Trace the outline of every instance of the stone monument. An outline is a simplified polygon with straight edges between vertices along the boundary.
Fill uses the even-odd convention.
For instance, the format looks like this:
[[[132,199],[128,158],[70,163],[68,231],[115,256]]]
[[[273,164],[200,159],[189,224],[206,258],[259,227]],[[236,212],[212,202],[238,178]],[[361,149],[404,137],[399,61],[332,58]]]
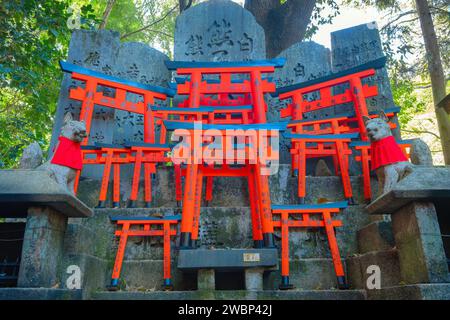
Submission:
[[[380,35],[376,21],[337,31],[331,33],[331,50],[332,68],[333,72],[337,72],[351,68],[374,60],[384,56]],[[378,95],[374,97],[366,99],[369,112],[383,110],[394,107],[394,103],[388,75],[386,67],[376,70],[375,76],[369,77],[363,80],[363,84],[377,85],[378,89]],[[342,108],[336,109],[336,113],[348,112],[348,106]],[[398,128],[393,130],[394,135],[398,140],[400,137],[400,131]],[[397,116],[392,120],[398,125]]]
[[[276,69],[273,75],[273,80],[278,88],[310,80],[327,75],[331,72],[330,51],[329,49],[321,45],[311,41],[303,41],[295,44],[280,53],[276,58],[285,58],[286,62],[283,68]],[[269,121],[280,121],[280,110],[286,106],[287,100],[280,101],[277,97],[266,97],[268,102],[268,113]],[[280,163],[290,163],[289,144],[288,140],[281,136],[280,143]],[[315,93],[308,95],[308,98],[314,98]]]
[[[185,11],[177,17],[176,21],[174,51],[174,60],[193,61],[229,61],[258,60],[265,59],[265,41],[264,30],[256,21],[252,14],[241,6],[229,0],[211,0],[194,6]]]

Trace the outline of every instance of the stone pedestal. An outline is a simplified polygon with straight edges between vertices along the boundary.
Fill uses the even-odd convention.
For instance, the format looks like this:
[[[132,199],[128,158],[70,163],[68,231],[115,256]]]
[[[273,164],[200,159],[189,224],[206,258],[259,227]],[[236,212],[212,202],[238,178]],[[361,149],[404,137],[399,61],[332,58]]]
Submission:
[[[439,283],[448,281],[448,268],[436,213],[433,203],[427,202],[413,202],[401,208],[392,217],[392,225],[396,246],[398,250],[402,280],[408,284],[423,283]]]
[[[396,247],[398,251],[400,270],[402,281],[407,284],[430,283],[445,283],[450,281],[446,257],[436,211],[433,201],[440,201],[450,204],[450,167],[428,167],[416,166],[412,173],[395,185],[393,189],[378,198],[365,208],[371,214],[391,214],[392,228]]]
[[[64,236],[67,224],[67,217],[49,207],[30,207],[28,210],[28,215],[23,244],[21,261],[18,280],[18,287],[53,287],[59,284],[58,273],[58,267],[62,254]]]
[[[245,270],[245,282],[246,290],[251,291],[256,291],[263,290],[263,277],[264,269],[260,268],[250,268]]]
[[[61,273],[59,269],[60,263],[63,256],[63,247],[64,237],[69,217],[88,217],[93,214],[92,210],[52,179],[47,172],[39,170],[0,170],[0,218],[27,218],[22,249],[18,280],[18,287],[37,288],[56,288],[61,287],[59,276]]]
[[[215,270],[213,269],[199,269],[197,275],[197,280],[198,290],[215,290]]]

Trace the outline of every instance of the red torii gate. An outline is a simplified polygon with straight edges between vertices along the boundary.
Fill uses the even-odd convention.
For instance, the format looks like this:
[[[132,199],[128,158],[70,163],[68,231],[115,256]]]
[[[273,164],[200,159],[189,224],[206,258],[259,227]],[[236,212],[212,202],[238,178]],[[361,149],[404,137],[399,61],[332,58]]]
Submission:
[[[275,69],[284,65],[286,59],[274,59],[270,60],[238,62],[200,62],[166,61],[165,63],[169,70],[176,70],[177,74],[185,76],[184,78],[176,78],[177,84],[177,94],[182,95],[188,95],[187,99],[180,104],[181,107],[198,111],[198,115],[203,121],[203,103],[207,103],[206,107],[217,109],[217,113],[228,113],[219,111],[225,107],[236,111],[245,106],[237,103],[241,102],[251,106],[251,112],[242,113],[241,123],[245,124],[254,123],[266,123],[267,106],[264,100],[264,93],[275,92],[275,85],[267,77],[263,78],[263,73],[273,73]],[[199,170],[191,165],[187,165],[186,171],[186,181],[183,205],[183,211],[190,220],[194,206],[194,198],[187,197],[186,193],[187,189],[192,193],[197,182],[197,174]],[[191,247],[192,236],[191,223],[182,223],[181,246],[187,248]],[[210,124],[225,123],[229,124],[237,122],[231,116],[222,121],[214,117],[214,111],[210,111],[205,122]],[[273,228],[267,227],[263,236],[265,245],[273,248]],[[266,176],[261,176],[262,189],[267,191],[260,195],[264,198],[263,203],[270,203],[270,196],[267,201],[268,192],[268,181]],[[207,198],[211,197],[212,175],[207,178]],[[263,205],[259,209],[269,215],[270,213],[270,206]],[[232,79],[233,75],[244,75],[244,79]],[[181,177],[180,169],[176,168],[176,178]],[[239,99],[232,99],[229,95],[240,95]],[[219,79],[206,79],[214,75]],[[181,196],[181,192],[177,192],[177,196]],[[211,97],[217,95],[217,100]],[[196,117],[191,117],[192,122]],[[220,175],[219,171],[216,175]]]
[[[193,248],[193,243],[198,237],[198,224],[200,216],[200,208],[202,196],[202,178],[216,176],[246,176],[249,184],[249,195],[252,218],[253,236],[256,246],[274,247],[273,236],[273,228],[271,214],[271,203],[268,176],[260,173],[261,167],[267,165],[260,159],[258,147],[261,137],[258,136],[259,130],[266,130],[266,137],[271,136],[274,129],[277,133],[285,129],[286,123],[276,123],[240,125],[203,125],[200,129],[196,128],[194,123],[170,121],[163,121],[168,131],[182,129],[191,137],[198,135],[200,139],[190,138],[189,149],[190,155],[183,155],[187,161],[185,178],[186,177],[183,199],[180,241],[180,249]],[[234,132],[241,131],[240,136],[247,138],[246,130],[251,130],[256,136],[243,143],[244,149],[246,153],[254,152],[255,158],[254,164],[244,158],[245,164],[241,169],[231,168],[227,165],[222,165],[219,169],[212,166],[205,165],[204,161],[219,160],[214,158],[200,159],[198,154],[199,150],[203,153],[203,135],[206,130],[214,130],[221,133],[222,137],[226,136],[228,129]],[[272,150],[271,146],[265,143],[268,147],[267,153],[273,157],[272,152],[278,152]]]
[[[132,193],[130,197],[130,206],[134,206],[137,199],[141,166],[143,162],[145,173],[145,199],[148,205],[151,201],[151,186],[150,173],[155,171],[154,163],[167,161],[164,155],[170,148],[165,144],[165,134],[161,134],[159,144],[155,140],[156,119],[151,107],[158,100],[164,100],[175,95],[174,90],[122,79],[62,61],[60,61],[60,66],[63,71],[71,74],[72,79],[85,82],[85,88],[79,87],[70,90],[69,95],[71,99],[81,101],[80,120],[84,120],[86,125],[87,137],[81,142],[84,155],[95,153],[95,160],[84,159],[86,164],[105,164],[99,201],[99,207],[104,206],[111,167],[114,162],[114,179],[120,179],[120,170],[118,165],[125,162],[117,158],[117,155],[125,153],[125,159],[135,164],[132,185]],[[87,148],[93,112],[95,105],[121,110],[143,115],[144,119],[144,143],[137,146],[129,143],[125,146],[110,145],[106,144],[97,145],[97,151]],[[115,97],[104,96],[103,92],[97,90],[98,86],[107,87],[115,90]],[[127,100],[128,93],[142,96],[143,102],[132,102]],[[78,171],[75,184],[75,192],[76,192],[81,171]],[[116,195],[113,199],[116,205],[118,201],[117,190],[117,182],[114,189]],[[107,157],[101,157],[104,153]]]
[[[363,119],[363,116],[369,116],[365,98],[376,96],[378,92],[377,86],[362,85],[362,79],[375,75],[376,69],[383,68],[386,62],[386,57],[382,57],[368,63],[327,76],[277,89],[275,96],[278,96],[280,100],[291,99],[291,103],[285,108],[281,110],[280,114],[282,118],[289,117],[293,120],[302,120],[304,113],[331,107],[342,104],[353,102],[355,115],[361,138],[364,142],[368,140]],[[333,87],[347,83],[349,84],[349,88],[342,93],[333,95]],[[304,100],[304,95],[318,91],[321,98],[311,101]]]

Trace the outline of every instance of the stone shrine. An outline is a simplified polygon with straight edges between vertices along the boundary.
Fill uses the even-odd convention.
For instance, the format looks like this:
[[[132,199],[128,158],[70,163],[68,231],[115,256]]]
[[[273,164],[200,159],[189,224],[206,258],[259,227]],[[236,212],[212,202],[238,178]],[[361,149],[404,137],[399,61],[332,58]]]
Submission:
[[[181,210],[175,198],[175,180],[173,167],[160,163],[152,179],[152,208],[144,207],[144,188],[140,188],[137,208],[126,208],[131,186],[131,167],[122,171],[120,208],[111,208],[112,187],[110,182],[106,208],[90,209],[97,205],[103,171],[101,166],[84,168],[76,197],[69,195],[52,182],[49,176],[34,170],[0,170],[0,218],[27,218],[22,254],[16,287],[0,289],[0,299],[182,299],[332,299],[336,300],[369,299],[450,299],[448,260],[449,245],[442,241],[442,235],[449,233],[448,206],[450,200],[450,167],[431,167],[429,150],[418,141],[411,149],[411,160],[417,167],[416,172],[366,207],[360,168],[353,165],[349,171],[355,205],[350,205],[338,214],[343,225],[336,229],[336,237],[349,286],[349,290],[339,290],[325,229],[309,228],[303,232],[291,232],[288,238],[291,282],[296,286],[294,290],[280,291],[281,231],[275,231],[275,248],[253,248],[252,230],[248,186],[242,177],[225,178],[215,177],[211,202],[200,204],[199,256],[190,255],[194,249],[180,255],[179,237],[169,238],[174,293],[161,290],[164,267],[161,258],[164,253],[162,238],[136,236],[130,239],[125,249],[118,293],[107,291],[119,243],[112,217],[131,219],[144,216],[148,219],[179,215]],[[183,12],[176,20],[174,60],[187,61],[245,61],[266,59],[264,31],[249,11],[229,0],[211,0],[197,4]],[[278,87],[320,78],[384,56],[377,26],[373,22],[331,33],[331,50],[311,41],[296,43],[279,54],[278,58],[286,58],[286,64],[271,76]],[[72,33],[67,62],[124,79],[167,88],[174,77],[163,62],[170,60],[166,55],[142,43],[121,43],[119,33],[106,30],[93,31],[77,30]],[[142,142],[143,118],[133,113],[96,106],[89,141],[119,144],[129,141]],[[278,205],[292,205],[297,203],[297,179],[292,176],[288,141],[282,139],[279,171],[269,178],[271,203]],[[309,190],[304,199],[306,204],[313,205],[345,200],[341,179],[336,176],[315,176],[309,173],[305,179]],[[68,97],[70,88],[79,85],[72,81],[69,74],[64,74],[52,133],[51,152],[56,143],[65,113],[70,112],[78,120],[81,105]],[[367,100],[371,111],[393,107],[392,94],[386,68],[382,68],[369,80],[379,87],[379,96]],[[350,111],[348,106],[320,109],[307,115],[309,119],[319,119]],[[280,121],[279,112],[285,102],[265,95],[271,122]],[[378,266],[381,273],[381,290],[367,288],[368,271],[372,265]],[[80,288],[73,288],[73,265],[80,270]],[[174,106],[181,98],[159,103],[163,106]],[[307,173],[314,172],[315,163],[307,162]],[[374,191],[377,184],[375,177],[369,178]],[[138,102],[141,97],[132,95],[128,100]],[[36,239],[35,234],[43,234],[41,244]],[[104,88],[104,94],[114,96],[110,89]],[[26,176],[30,180],[28,184],[20,183]],[[45,270],[37,275],[32,274],[34,270]],[[307,95],[312,99],[317,92]],[[44,260],[50,250],[50,259]]]

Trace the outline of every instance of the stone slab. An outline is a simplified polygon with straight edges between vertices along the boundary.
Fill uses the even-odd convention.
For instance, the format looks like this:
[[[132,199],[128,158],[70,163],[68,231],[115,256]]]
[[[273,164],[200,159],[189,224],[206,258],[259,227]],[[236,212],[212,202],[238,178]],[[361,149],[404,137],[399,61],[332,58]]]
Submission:
[[[392,231],[391,223],[389,221],[385,221],[376,221],[372,222],[360,229],[357,233],[358,245],[359,253],[365,253],[375,251],[387,250],[395,246],[394,239]]]
[[[35,170],[0,170],[0,217],[13,217],[17,218],[26,217],[29,207],[38,206],[47,206],[55,210],[68,217],[88,217],[92,215],[93,211],[77,198],[70,194],[55,182],[45,171]]]
[[[55,289],[47,288],[0,288],[0,300],[82,300],[82,290]]]
[[[178,16],[176,20],[174,42],[174,60],[203,61],[232,61],[255,60],[265,59],[265,37],[263,28],[258,24],[252,14],[240,5],[229,0],[214,0],[202,2],[188,9]]]
[[[370,300],[450,300],[450,283],[437,283],[435,284],[420,284],[399,286],[395,286],[384,288],[377,290],[367,290],[367,298]]]
[[[380,34],[376,22],[368,23],[332,32],[331,37],[332,68],[334,72],[345,70],[355,66],[360,65],[384,56]],[[369,111],[389,108],[393,106],[393,99],[386,67],[376,71],[375,76],[363,80],[363,83],[377,84],[379,94],[377,96],[367,99],[367,106]]]
[[[278,253],[276,249],[220,249],[214,250],[195,249],[191,250],[180,250],[178,258],[178,269],[185,271],[203,269],[230,270],[252,268],[277,268],[278,262]]]
[[[273,75],[273,80],[278,88],[310,80],[328,75],[331,71],[330,49],[311,41],[304,41],[295,44],[281,52],[276,58],[285,58],[286,62],[283,68],[276,69]],[[272,97],[267,94],[266,99],[268,106],[268,120],[273,122],[280,121],[280,110],[287,106],[288,100],[279,100],[278,97]],[[290,140],[282,136],[280,139],[280,163],[291,163],[290,146]],[[331,112],[335,112],[330,108],[326,108],[318,112],[308,113],[303,116],[306,118],[316,119],[318,115],[327,115]],[[307,99],[317,98],[317,92],[306,95]],[[307,161],[307,167],[309,165],[311,161]]]
[[[316,300],[365,300],[365,294],[364,290],[293,290],[289,291],[271,290],[266,290],[253,292],[241,290],[229,290],[225,291],[217,291],[209,292],[197,291],[149,292],[127,292],[123,291],[115,292],[108,292],[104,291],[95,293],[91,298],[95,300],[200,300],[205,299],[205,295],[207,299],[228,300]]]
[[[294,287],[295,289],[302,290],[332,290],[337,289],[337,280],[332,260],[331,258],[317,258],[297,259],[290,256],[289,267],[290,265],[290,282]],[[271,290],[278,288],[281,282],[281,268],[264,276],[264,289]],[[344,266],[344,270],[346,270],[346,259],[341,259]],[[281,260],[279,262],[281,266]]]
[[[414,171],[395,185],[392,190],[376,199],[366,207],[366,211],[370,214],[392,214],[402,207],[413,201],[426,201],[431,202],[437,199],[447,199],[450,205],[450,166],[442,167],[437,167],[415,166]]]
[[[367,273],[370,266],[379,266],[380,270],[380,282],[381,288],[398,285],[401,283],[401,275],[397,250],[392,249],[382,251],[370,252],[360,255],[353,256],[346,259],[347,273],[349,285],[353,289],[367,289],[367,281],[369,276],[371,276],[372,272]]]

